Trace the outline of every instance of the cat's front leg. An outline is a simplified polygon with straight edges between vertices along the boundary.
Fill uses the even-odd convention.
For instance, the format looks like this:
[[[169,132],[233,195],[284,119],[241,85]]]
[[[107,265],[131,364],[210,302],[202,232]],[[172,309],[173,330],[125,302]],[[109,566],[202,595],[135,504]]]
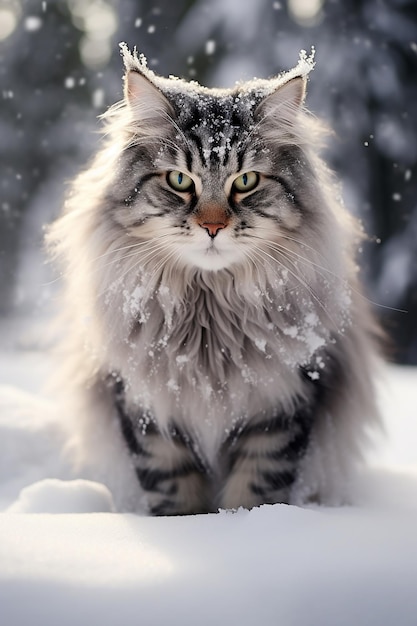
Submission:
[[[288,419],[280,416],[267,419],[256,420],[248,425],[236,436],[229,439],[224,449],[226,456],[226,476],[220,499],[220,508],[235,509],[241,506],[248,509],[267,503],[288,503],[290,499],[291,489],[297,477],[299,461],[304,455],[309,441],[310,419],[296,415]]]
[[[120,380],[114,385],[111,380],[113,399],[117,412],[120,429],[138,479],[145,496],[148,512],[153,516],[205,513],[210,511],[211,494],[208,467],[200,457],[193,444],[192,438],[172,422],[163,433],[158,426],[155,416],[149,412],[144,412],[127,403],[123,384]]]
[[[146,495],[149,513],[153,515],[178,515],[204,513],[209,512],[209,493],[207,471],[178,431],[174,429],[170,436],[165,436],[155,430],[150,430],[137,436],[138,446],[138,451],[135,457],[135,468],[140,484]]]

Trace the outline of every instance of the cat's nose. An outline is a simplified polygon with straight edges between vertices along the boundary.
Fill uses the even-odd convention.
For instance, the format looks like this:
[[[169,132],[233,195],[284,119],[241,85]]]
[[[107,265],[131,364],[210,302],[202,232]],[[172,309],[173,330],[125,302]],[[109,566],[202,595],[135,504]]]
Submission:
[[[220,230],[225,228],[227,224],[223,223],[209,223],[206,222],[198,224],[207,231],[209,236],[212,238],[216,237],[216,236]]]

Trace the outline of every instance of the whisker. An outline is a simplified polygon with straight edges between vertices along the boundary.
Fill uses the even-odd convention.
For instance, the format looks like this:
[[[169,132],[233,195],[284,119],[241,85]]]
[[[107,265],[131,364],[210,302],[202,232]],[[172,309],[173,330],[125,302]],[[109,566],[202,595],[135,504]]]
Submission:
[[[397,308],[381,304],[372,300],[349,282],[349,280],[337,274],[325,267],[316,263],[292,250],[275,241],[254,235],[250,235],[270,245],[271,249],[276,246],[298,257],[303,262],[317,268],[339,280],[347,290],[354,292],[359,297],[375,307],[382,308],[402,313],[408,313],[407,310]],[[320,257],[324,258],[324,255],[305,243],[295,238],[280,234],[279,237],[300,244],[300,246],[307,248],[311,250]],[[257,227],[257,230],[266,230],[270,235],[270,231],[265,228]],[[318,273],[324,280],[325,278],[324,274]]]
[[[170,248],[162,245],[154,249],[147,251],[146,250],[144,255],[140,255],[137,262],[127,268],[125,272],[116,278],[115,282],[122,284],[124,279],[129,273],[142,265],[146,265],[147,259],[155,254],[155,251],[164,251]],[[168,260],[175,250],[163,258],[158,266],[158,268],[164,264]],[[111,285],[100,293],[99,293],[97,297],[100,298],[113,286]],[[148,282],[151,283],[155,272],[151,273],[151,280]],[[136,257],[135,253],[127,256],[130,257]]]
[[[286,263],[284,266],[287,271],[307,290],[310,295],[317,303],[327,316],[334,326],[337,331],[338,325],[333,318],[325,306],[311,287],[301,278],[297,272],[290,269]],[[287,262],[292,264],[296,270],[297,268],[293,261],[288,257],[281,251],[276,250],[277,253],[284,258]],[[268,253],[264,250],[258,249],[260,253],[269,257],[273,260],[278,263],[279,261],[274,257]]]
[[[170,232],[151,239],[125,246],[108,250],[104,253],[93,258],[90,263],[94,264],[101,259],[112,254],[125,250],[130,250],[135,249],[136,251],[131,254],[123,255],[111,260],[111,261],[102,265],[97,265],[97,267],[93,267],[90,271],[86,273],[87,276],[91,276],[96,272],[105,267],[121,262],[130,257],[136,256],[138,250],[148,252],[152,243],[157,248],[157,243],[160,242],[161,238],[169,238],[172,236]],[[65,278],[65,274],[62,274],[54,279],[45,283],[41,283],[40,286],[43,287],[52,285]]]
[[[104,253],[94,258],[93,261],[94,262],[104,257],[117,252],[127,249],[137,248],[145,245],[152,242],[156,242],[163,238],[170,237],[172,233],[168,233],[164,234],[157,237],[154,237],[143,241],[139,241],[129,245],[116,248],[112,248],[108,250]]]
[[[330,270],[299,254],[293,250],[273,241],[259,238],[270,248],[278,252],[282,251],[288,254],[288,255],[296,257],[299,262],[310,266],[322,271],[343,282],[347,282],[346,280]],[[326,279],[325,275],[321,271],[316,273],[324,279]]]
[[[259,269],[257,264],[256,263],[256,257],[257,255],[259,259],[260,258],[257,249],[256,251],[255,249],[250,251],[246,250],[245,251],[246,256],[250,258],[251,259],[255,259],[254,261],[254,265],[256,266],[258,273],[258,281],[259,279]],[[267,265],[268,264],[272,271],[274,271],[274,267],[273,266],[267,258],[266,261]],[[264,262],[266,262],[265,261],[263,258]]]
[[[159,280],[161,277],[160,272],[164,265],[166,265],[171,258],[176,254],[179,255],[179,251],[176,249],[174,249],[165,257],[159,262],[153,270],[152,274],[151,274],[148,286],[148,291],[154,291],[155,287],[152,286],[155,277],[159,275]]]
[[[323,259],[325,259],[324,255],[319,251],[314,248],[303,241],[294,237],[284,234],[280,232],[278,236],[281,239],[285,239],[293,242],[298,244],[301,248],[305,248],[312,251],[315,254]],[[256,229],[258,231],[263,231],[270,235],[271,233],[270,229],[261,226],[257,226]],[[268,240],[271,241],[273,240]]]
[[[102,267],[107,267],[114,264],[120,263],[127,259],[133,257],[137,257],[140,253],[140,259],[144,259],[147,258],[156,251],[160,250],[164,250],[166,246],[162,243],[155,243],[151,246],[146,247],[148,248],[143,248],[139,250],[134,251],[118,257],[102,265]]]
[[[290,271],[285,264],[278,259],[276,259],[270,255],[269,255],[264,251],[258,249],[251,252],[255,253],[262,262],[262,268],[266,263],[274,274],[276,273],[276,269],[268,257],[269,257],[275,261],[275,265],[277,264],[285,270]],[[290,286],[285,286],[284,290],[283,290],[285,294],[293,292],[299,288],[298,286],[288,287]],[[264,257],[266,253],[267,257]],[[262,252],[264,253],[262,256]]]
[[[123,246],[119,248],[110,249],[91,260],[92,264],[93,264],[105,257],[123,250],[134,250],[133,254],[129,254],[118,256],[107,263],[98,267],[98,269],[111,265],[131,256],[135,256],[139,252],[145,252],[153,246],[159,245],[163,245],[163,241],[161,242],[162,237],[163,239],[171,237],[171,233],[167,233],[158,237],[153,237],[145,241],[139,241],[133,244],[127,246]]]
[[[294,237],[290,237],[286,235],[282,235],[280,232],[279,237],[281,239],[285,239],[288,241],[292,241],[297,244],[302,248],[306,248],[310,250],[315,254],[323,259],[325,258],[324,255],[319,252],[304,242]],[[301,255],[290,248],[285,248],[290,251],[306,261],[325,271],[333,274],[337,278],[341,278],[330,270],[322,265],[317,264],[310,259]],[[257,235],[253,235],[253,237],[262,241],[269,243],[273,245],[282,246],[279,242],[272,239],[261,237]],[[270,235],[270,230],[261,227],[257,227],[257,230],[263,230]]]

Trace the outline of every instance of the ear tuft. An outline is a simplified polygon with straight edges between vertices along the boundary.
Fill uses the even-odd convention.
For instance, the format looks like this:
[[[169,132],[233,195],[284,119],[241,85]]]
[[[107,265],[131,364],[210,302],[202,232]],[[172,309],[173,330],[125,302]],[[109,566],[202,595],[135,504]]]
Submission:
[[[121,54],[126,71],[133,70],[146,72],[150,72],[147,67],[147,60],[144,54],[138,54],[136,46],[133,50],[133,53],[131,53],[127,44],[122,41],[119,45]]]

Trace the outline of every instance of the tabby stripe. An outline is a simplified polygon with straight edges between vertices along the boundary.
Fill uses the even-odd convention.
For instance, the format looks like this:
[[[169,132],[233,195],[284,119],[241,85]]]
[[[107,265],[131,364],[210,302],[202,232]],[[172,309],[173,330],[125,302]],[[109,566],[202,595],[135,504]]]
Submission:
[[[201,162],[204,166],[208,166],[205,156],[204,157],[204,152],[202,142],[200,137],[194,133],[190,133],[190,138],[195,144],[198,150]]]
[[[181,125],[182,130],[188,137],[191,132],[195,127],[199,125],[200,121],[200,114],[197,107],[190,101],[187,105],[187,117],[185,121]],[[180,109],[176,115],[180,116],[181,110]]]
[[[134,421],[130,418],[125,409],[124,394],[124,386],[121,380],[115,383],[113,388],[114,396],[114,403],[116,408],[122,434],[126,444],[130,452],[135,455],[140,455],[148,458],[152,456],[140,443],[135,433],[135,428]],[[135,421],[137,421],[139,430],[145,428],[148,436],[159,434],[154,422],[145,423],[144,427],[140,423],[140,419],[135,415]],[[145,414],[140,414],[141,419],[145,418]]]
[[[251,453],[245,447],[244,449],[238,448],[232,450],[229,454],[229,461],[231,469],[235,466],[238,461],[243,458],[252,458],[267,459],[277,461],[283,460],[291,462],[296,462],[303,456],[309,443],[310,425],[302,425],[300,429],[289,442],[273,451],[267,451],[260,453]],[[282,432],[285,433],[287,429],[281,428]],[[269,434],[270,431],[261,431]]]
[[[119,419],[122,432],[124,438],[129,450],[133,454],[137,455],[139,454],[146,455],[145,451],[143,450],[135,436],[133,426],[129,418],[119,412]]]
[[[270,493],[269,490],[264,487],[261,487],[260,485],[253,483],[250,484],[250,489],[254,495],[260,496],[260,497],[264,498]]]
[[[174,502],[168,499],[164,499],[156,505],[150,507],[150,511],[151,515],[156,516],[162,516],[168,514],[174,510],[176,506]]]
[[[295,191],[289,184],[285,179],[280,176],[266,175],[265,178],[273,180],[282,186],[286,195],[291,198],[296,206],[301,209],[302,205],[298,202],[297,195]]]
[[[124,202],[127,207],[130,207],[133,203],[137,194],[138,194],[141,188],[146,182],[154,177],[159,177],[160,173],[156,172],[152,172],[143,176],[134,186],[130,191],[128,195],[124,198]]]
[[[277,491],[287,490],[295,482],[296,476],[295,472],[286,471],[280,472],[266,472],[262,474],[262,476],[268,485],[261,485],[257,483],[251,483],[250,488],[253,494],[262,497],[266,501],[269,499],[275,501],[272,494]]]
[[[277,217],[263,211],[257,207],[251,207],[251,211],[256,215],[263,218],[271,220],[272,219],[279,222],[279,220]]]
[[[200,473],[200,471],[195,464],[187,464],[176,469],[169,471],[145,468],[136,468],[136,473],[142,487],[145,491],[158,491],[158,485],[162,482],[179,478],[184,478],[194,473]]]
[[[281,452],[281,458],[286,460],[292,462],[296,461],[302,458],[306,451],[309,443],[310,437],[310,427],[304,427],[294,438]]]
[[[238,151],[237,155],[238,165],[237,170],[238,172],[242,170],[244,161],[245,151],[243,150],[239,151]]]
[[[192,166],[193,160],[192,152],[187,148],[186,150],[185,148],[185,155],[187,167],[189,172],[193,171],[192,170]]]
[[[267,452],[251,452],[244,448],[238,448],[229,453],[228,458],[228,464],[229,472],[235,471],[235,466],[242,460],[260,461],[265,460],[288,460],[281,455],[281,451]]]
[[[307,448],[309,441],[309,436],[310,428],[304,428],[285,446],[277,450],[265,453],[265,456],[271,460],[283,460],[291,462],[295,462],[302,458]]]
[[[261,474],[266,483],[274,490],[281,489],[288,487],[294,483],[295,479],[295,472],[287,471],[266,471]]]
[[[159,210],[162,214],[163,213],[169,212],[168,211],[167,209],[162,209],[161,211],[161,203],[156,200],[151,194],[147,193],[144,198],[147,204],[154,208]],[[153,213],[152,216],[154,215]]]
[[[196,195],[194,194],[192,195],[187,207],[186,206],[186,211],[187,215],[189,215],[193,213],[198,201],[198,199]]]
[[[144,452],[139,444],[135,435],[133,425],[129,417],[126,413],[124,407],[124,386],[122,381],[117,381],[114,385],[114,401],[118,416],[122,434],[130,452],[137,455]]]
[[[280,416],[275,418],[263,420],[254,424],[250,424],[244,427],[240,433],[239,438],[246,438],[251,436],[257,433],[276,433],[281,431],[286,430],[286,425],[284,420],[282,416]]]

